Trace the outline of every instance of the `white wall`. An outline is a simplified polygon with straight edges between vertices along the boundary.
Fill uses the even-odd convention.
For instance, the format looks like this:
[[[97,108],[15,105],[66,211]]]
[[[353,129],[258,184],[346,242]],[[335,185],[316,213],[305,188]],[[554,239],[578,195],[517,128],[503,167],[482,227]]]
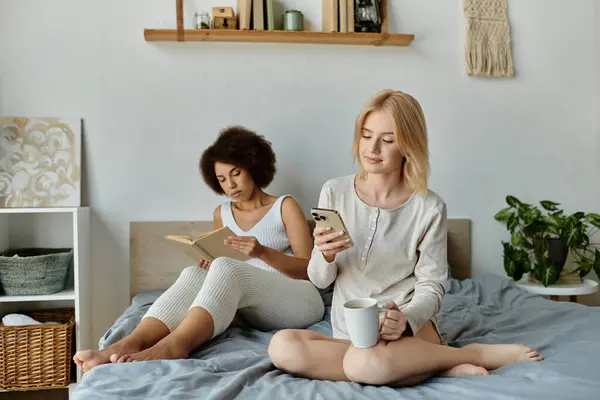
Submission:
[[[596,164],[594,182],[596,182],[597,194],[596,199],[600,199],[600,0],[595,0],[595,18],[594,22],[595,38],[595,48],[594,52],[595,56],[595,65],[594,70],[596,73],[595,77],[596,85],[596,99],[595,112],[596,122],[595,127],[596,127],[594,136],[596,139]]]
[[[391,30],[416,34],[416,41],[407,48],[250,44],[176,44],[145,43],[143,28],[174,26],[174,0],[101,1],[61,0],[0,0],[0,115],[72,115],[84,118],[87,197],[92,208],[95,332],[98,337],[128,304],[128,221],[143,220],[209,219],[219,200],[202,182],[196,166],[201,152],[227,124],[245,124],[271,139],[279,160],[279,173],[269,191],[293,193],[306,210],[316,203],[321,184],[328,178],[353,172],[349,156],[354,118],[365,100],[382,87],[409,91],[421,101],[428,120],[432,160],[431,187],[446,199],[450,216],[472,218],[475,273],[495,272],[503,275],[500,240],[507,237],[504,229],[492,219],[508,192],[530,202],[548,198],[563,203],[567,209],[600,210],[599,162],[598,91],[594,84],[600,64],[594,54],[594,0],[534,0],[509,2],[517,78],[504,80],[466,78],[463,68],[464,21],[460,0],[393,0]],[[313,26],[320,26],[318,0],[287,2],[303,9]],[[197,4],[226,4],[217,1],[185,5],[188,23]],[[339,146],[336,153],[326,151],[331,146]]]

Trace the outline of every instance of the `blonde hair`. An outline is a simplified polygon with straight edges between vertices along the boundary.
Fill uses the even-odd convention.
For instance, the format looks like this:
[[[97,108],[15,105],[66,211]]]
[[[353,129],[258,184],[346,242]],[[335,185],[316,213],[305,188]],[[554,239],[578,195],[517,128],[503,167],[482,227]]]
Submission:
[[[428,143],[425,118],[421,107],[417,100],[408,94],[398,91],[382,90],[365,104],[356,120],[354,140],[352,151],[353,159],[359,161],[361,178],[366,176],[359,158],[359,142],[362,136],[362,130],[367,116],[374,111],[385,111],[393,120],[395,137],[399,150],[404,157],[403,168],[403,178],[408,186],[420,195],[426,195],[428,191],[429,159]]]

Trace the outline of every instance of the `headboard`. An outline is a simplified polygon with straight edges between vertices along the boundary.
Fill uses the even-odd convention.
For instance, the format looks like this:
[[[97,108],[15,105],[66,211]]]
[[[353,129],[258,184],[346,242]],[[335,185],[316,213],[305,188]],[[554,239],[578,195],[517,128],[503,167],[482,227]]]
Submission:
[[[171,241],[165,240],[164,236],[171,234],[193,235],[213,229],[212,221],[197,221],[193,222],[173,221],[164,222],[130,222],[130,296],[132,297],[141,292],[166,289],[175,281],[184,267],[192,265],[193,261],[181,247],[182,245]],[[448,259],[453,277],[457,279],[463,279],[471,276],[471,221],[467,219],[448,219]],[[309,221],[312,232],[313,221]]]

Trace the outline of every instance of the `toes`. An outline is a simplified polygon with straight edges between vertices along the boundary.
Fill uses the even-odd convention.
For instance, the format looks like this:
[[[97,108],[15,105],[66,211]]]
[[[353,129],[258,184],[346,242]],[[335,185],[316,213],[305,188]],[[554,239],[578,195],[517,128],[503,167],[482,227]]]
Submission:
[[[87,372],[94,366],[89,364],[91,363],[87,362],[83,362],[81,367],[82,371]]]
[[[76,352],[73,358],[75,359],[76,358],[82,362],[89,358],[92,353],[92,351],[90,350],[83,350]]]
[[[121,355],[117,353],[113,353],[109,358],[110,362],[113,363],[117,363]]]
[[[526,354],[527,358],[534,360],[538,360],[538,361],[542,359],[541,355],[536,351],[534,350],[535,351],[530,351],[530,352]]]

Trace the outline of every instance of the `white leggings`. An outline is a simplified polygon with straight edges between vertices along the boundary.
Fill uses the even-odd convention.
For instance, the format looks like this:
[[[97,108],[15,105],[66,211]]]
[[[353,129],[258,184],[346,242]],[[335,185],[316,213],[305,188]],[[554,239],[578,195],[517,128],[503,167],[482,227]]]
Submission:
[[[210,313],[214,322],[213,338],[226,330],[233,320],[237,311],[255,328],[266,331],[275,329],[294,328],[305,328],[321,320],[324,313],[324,306],[319,292],[310,281],[293,279],[282,274],[266,271],[252,265],[228,258],[217,258],[211,264],[209,272],[192,265],[184,269],[175,283],[160,296],[145,314],[144,318],[152,317],[161,321],[172,331],[182,322],[191,307],[202,307]]]

